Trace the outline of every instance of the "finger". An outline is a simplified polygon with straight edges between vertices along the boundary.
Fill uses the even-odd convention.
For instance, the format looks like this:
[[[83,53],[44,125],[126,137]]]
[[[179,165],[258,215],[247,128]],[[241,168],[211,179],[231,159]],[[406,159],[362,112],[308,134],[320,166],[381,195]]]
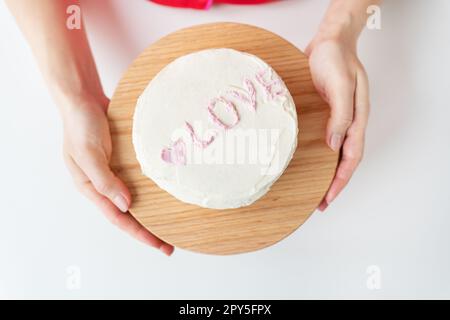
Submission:
[[[340,150],[346,135],[346,133],[353,121],[354,103],[355,84],[351,77],[348,77],[348,79],[339,81],[339,86],[334,87],[327,92],[327,98],[331,107],[330,116],[327,126],[327,143],[332,150],[336,152]]]
[[[82,186],[85,182],[89,181],[88,177],[84,174],[82,170],[78,167],[72,158],[67,152],[63,152],[65,164],[70,173],[76,187]]]
[[[360,136],[364,142],[365,131],[368,123],[368,119],[370,111],[370,104],[369,83],[367,74],[362,65],[357,72],[357,85],[355,91],[355,112],[354,125],[355,134]]]
[[[121,229],[136,239],[148,245],[159,249],[167,255],[171,255],[174,247],[166,243],[152,234],[145,228],[133,217],[128,213],[125,214],[119,211],[113,203],[109,199],[98,193],[94,187],[90,182],[86,182],[81,188],[84,195],[88,197],[93,203],[97,205],[110,222],[116,225]]]
[[[96,150],[87,150],[85,154],[80,158],[76,159],[76,163],[85,174],[99,193],[109,199],[121,212],[127,212],[131,202],[131,197],[130,193],[125,185],[111,170],[106,156]]]
[[[163,243],[161,247],[160,248],[161,251],[168,256],[172,255],[173,251],[174,251],[174,247],[173,246],[166,243]]]
[[[118,226],[135,238],[145,243],[146,244],[159,249],[167,255],[171,255],[175,249],[170,245],[164,242],[152,234],[135,220],[129,213],[125,214],[119,211],[109,199],[98,193],[88,178],[69,155],[65,155],[65,161],[67,166],[73,177],[78,189],[99,208],[109,221]]]
[[[322,200],[319,205],[318,208],[319,210],[323,212],[328,206],[328,205],[325,199],[322,199]]]
[[[359,162],[356,159],[350,158],[343,154],[342,158],[339,164],[334,178],[325,198],[327,205],[329,205],[337,196],[344,188],[347,184],[357,166]],[[349,142],[347,138],[344,144],[344,149],[348,149],[347,146]]]
[[[362,158],[364,150],[365,131],[367,126],[369,111],[369,97],[368,80],[365,72],[362,68],[357,74],[357,84],[355,92],[355,115],[353,123],[347,132],[342,154],[342,158],[340,162],[334,179],[325,199],[327,204],[331,203],[348,183],[353,174],[360,162]]]

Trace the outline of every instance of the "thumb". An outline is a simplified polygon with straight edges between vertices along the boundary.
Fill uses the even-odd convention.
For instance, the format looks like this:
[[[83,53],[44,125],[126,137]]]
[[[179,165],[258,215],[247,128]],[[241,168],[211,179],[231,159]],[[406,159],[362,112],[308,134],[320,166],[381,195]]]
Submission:
[[[354,90],[350,87],[344,90],[340,89],[329,95],[328,98],[331,110],[327,126],[327,142],[330,148],[334,151],[339,151],[345,138],[347,130],[351,125],[353,121],[353,110]]]
[[[121,212],[127,212],[131,202],[131,196],[129,191],[123,182],[111,171],[107,158],[96,152],[87,155],[78,161],[78,164],[92,183],[95,189],[101,194],[110,200]]]

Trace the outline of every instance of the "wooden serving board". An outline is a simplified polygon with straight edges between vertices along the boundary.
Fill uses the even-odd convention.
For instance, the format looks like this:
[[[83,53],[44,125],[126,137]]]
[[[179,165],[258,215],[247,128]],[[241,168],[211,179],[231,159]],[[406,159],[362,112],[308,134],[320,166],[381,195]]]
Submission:
[[[263,248],[278,242],[302,225],[316,208],[327,191],[336,169],[338,154],[331,151],[325,143],[325,129],[328,116],[328,106],[319,96],[312,83],[307,59],[301,51],[284,39],[266,30],[252,26],[233,23],[215,23],[195,26],[172,33],[148,47],[131,65],[121,80],[110,103],[108,114],[110,122],[113,143],[112,168],[131,190],[133,201],[130,211],[135,218],[154,234],[174,246],[198,252],[223,255],[247,252]],[[132,120],[137,99],[154,76],[166,65],[178,57],[207,48],[231,48],[256,55],[272,66],[285,82],[296,103],[299,121],[299,141],[297,150],[288,168],[267,194],[252,205],[238,209],[214,210],[183,203],[161,189],[151,180],[142,174],[132,143]]]

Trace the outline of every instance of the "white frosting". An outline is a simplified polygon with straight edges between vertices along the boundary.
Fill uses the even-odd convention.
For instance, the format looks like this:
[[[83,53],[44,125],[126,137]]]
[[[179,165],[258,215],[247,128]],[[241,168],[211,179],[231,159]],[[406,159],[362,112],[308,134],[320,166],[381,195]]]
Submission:
[[[180,57],[161,70],[148,85],[138,100],[134,116],[133,131],[133,142],[137,158],[145,175],[150,178],[160,187],[182,201],[204,207],[220,209],[241,207],[252,203],[265,194],[286,168],[296,148],[298,131],[296,109],[292,97],[282,81],[272,68],[256,56],[230,49],[210,49]],[[233,104],[239,117],[236,125],[228,130],[213,122],[207,108],[213,99],[224,97]],[[236,114],[220,101],[214,106],[213,111],[224,124],[233,124],[236,120]],[[186,157],[172,163],[162,160],[162,150],[173,157],[176,148],[181,153],[185,147]],[[256,92],[256,110],[252,108],[247,84],[249,79]],[[270,93],[257,78],[258,73],[267,82],[275,82]],[[187,128],[186,122],[191,124],[198,139],[194,141]]]

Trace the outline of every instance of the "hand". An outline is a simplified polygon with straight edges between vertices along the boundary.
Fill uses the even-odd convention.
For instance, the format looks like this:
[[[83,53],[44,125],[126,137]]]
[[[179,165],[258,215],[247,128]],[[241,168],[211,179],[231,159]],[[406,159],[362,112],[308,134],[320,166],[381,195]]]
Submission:
[[[326,137],[329,147],[336,152],[342,152],[335,176],[327,193],[319,206],[319,210],[324,211],[346,185],[363,157],[365,134],[369,112],[369,92],[367,75],[356,53],[356,43],[342,39],[322,39],[320,40],[313,40],[306,50],[308,57],[313,82],[317,90],[325,101],[329,104],[331,111],[327,126]]]
[[[154,236],[137,221],[132,216],[128,211],[131,201],[131,195],[124,183],[110,170],[109,163],[112,148],[109,127],[106,112],[109,101],[106,97],[102,96],[98,98],[89,97],[81,99],[63,111],[64,129],[64,159],[69,170],[79,191],[96,204],[106,217],[113,223],[137,239],[160,250],[167,255],[171,255],[175,248]]]

